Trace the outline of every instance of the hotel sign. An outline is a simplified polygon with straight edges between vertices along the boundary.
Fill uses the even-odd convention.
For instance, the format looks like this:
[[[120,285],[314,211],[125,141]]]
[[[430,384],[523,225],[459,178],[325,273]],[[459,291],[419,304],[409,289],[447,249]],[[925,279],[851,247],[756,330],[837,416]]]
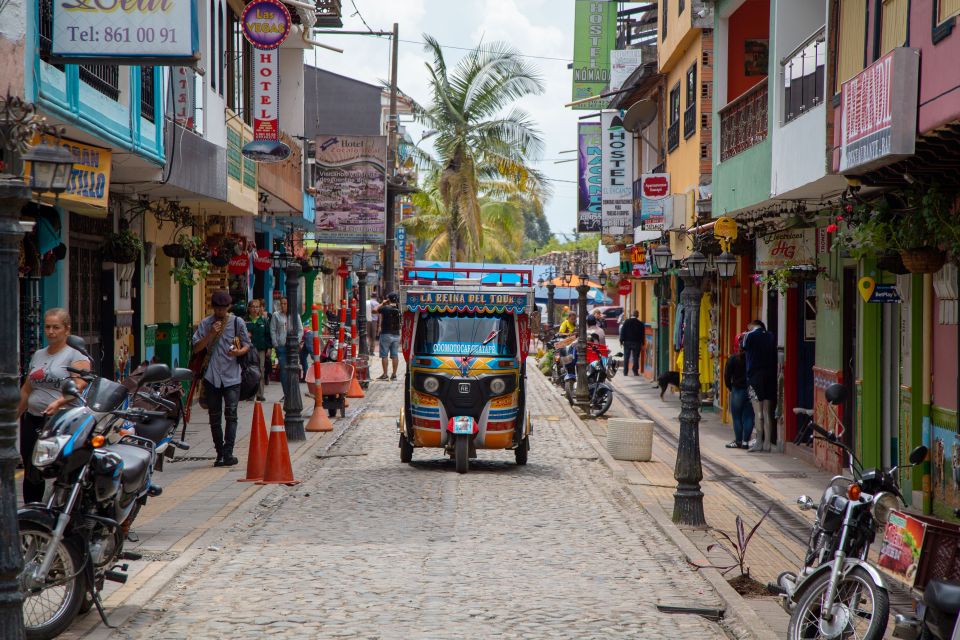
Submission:
[[[896,48],[842,85],[841,98],[840,147],[839,172],[847,174],[857,174],[888,164],[914,153],[917,124],[917,104],[919,53],[916,49]]]

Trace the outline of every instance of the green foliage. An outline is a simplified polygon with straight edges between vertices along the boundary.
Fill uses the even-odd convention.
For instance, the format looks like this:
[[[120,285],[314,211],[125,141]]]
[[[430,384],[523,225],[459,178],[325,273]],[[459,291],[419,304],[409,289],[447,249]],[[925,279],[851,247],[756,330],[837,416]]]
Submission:
[[[724,538],[724,542],[707,545],[707,553],[718,547],[729,555],[734,562],[729,565],[701,565],[690,562],[696,568],[713,568],[719,570],[723,575],[738,567],[741,575],[750,575],[745,563],[748,546],[754,535],[771,510],[772,506],[765,511],[763,515],[750,531],[746,534],[743,520],[739,514],[735,519],[737,530],[735,539],[730,535],[716,528],[715,532]]]
[[[554,357],[554,350],[547,350],[538,362],[538,368],[545,376],[550,377],[552,369]]]
[[[599,233],[584,233],[574,240],[561,240],[556,236],[552,236],[548,242],[538,248],[536,252],[526,257],[530,257],[554,251],[574,251],[581,250],[594,251],[597,249],[600,239]]]
[[[763,273],[756,273],[753,277],[755,284],[764,288],[768,291],[776,291],[781,295],[785,294],[792,280],[792,271],[788,268],[779,268]]]
[[[176,240],[184,248],[184,256],[177,259],[175,267],[170,272],[175,282],[187,286],[193,286],[204,280],[209,273],[210,265],[208,259],[209,251],[201,238],[192,235],[182,234]]]
[[[103,254],[106,259],[112,259],[117,262],[133,262],[139,257],[143,250],[143,240],[129,229],[124,229],[114,233],[107,234],[103,248]]]

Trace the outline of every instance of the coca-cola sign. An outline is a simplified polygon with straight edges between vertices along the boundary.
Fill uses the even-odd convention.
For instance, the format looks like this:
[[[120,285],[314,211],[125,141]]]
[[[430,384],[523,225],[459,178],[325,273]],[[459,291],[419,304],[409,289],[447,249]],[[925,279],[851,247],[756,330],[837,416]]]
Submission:
[[[236,255],[231,258],[228,264],[228,273],[235,275],[240,275],[248,273],[249,269],[249,256],[245,253],[241,253],[240,255]]]

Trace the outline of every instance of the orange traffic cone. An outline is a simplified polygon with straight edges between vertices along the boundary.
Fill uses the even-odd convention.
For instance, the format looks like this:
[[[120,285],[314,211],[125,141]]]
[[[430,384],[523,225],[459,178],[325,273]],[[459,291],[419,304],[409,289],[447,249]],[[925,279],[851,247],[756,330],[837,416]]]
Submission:
[[[275,403],[266,460],[266,465],[263,479],[256,484],[282,484],[290,486],[297,485],[300,481],[294,480],[286,435],[282,419],[278,422],[277,417],[282,415],[279,405]]]
[[[327,414],[327,410],[323,407],[322,390],[321,383],[318,382],[315,387],[315,405],[314,410],[305,428],[305,432],[329,432],[333,431],[333,426]]]
[[[349,388],[347,392],[347,398],[364,398],[365,394],[357,379],[356,371],[356,367],[353,367],[353,372]]]
[[[284,425],[285,419],[280,403],[274,403],[274,404],[271,422],[271,426],[278,424]]]
[[[246,477],[237,482],[247,482],[258,481],[263,478],[267,457],[268,439],[261,402],[255,402],[248,453],[248,457]]]

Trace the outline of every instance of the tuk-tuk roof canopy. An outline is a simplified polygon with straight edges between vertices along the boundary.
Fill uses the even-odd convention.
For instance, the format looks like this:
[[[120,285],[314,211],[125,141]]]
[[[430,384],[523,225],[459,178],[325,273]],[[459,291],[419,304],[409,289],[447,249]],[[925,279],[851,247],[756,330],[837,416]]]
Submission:
[[[448,288],[442,290],[420,291],[406,291],[404,305],[407,311],[413,312],[452,313],[506,314],[526,314],[529,301],[529,293],[520,292],[474,291],[452,290]]]

